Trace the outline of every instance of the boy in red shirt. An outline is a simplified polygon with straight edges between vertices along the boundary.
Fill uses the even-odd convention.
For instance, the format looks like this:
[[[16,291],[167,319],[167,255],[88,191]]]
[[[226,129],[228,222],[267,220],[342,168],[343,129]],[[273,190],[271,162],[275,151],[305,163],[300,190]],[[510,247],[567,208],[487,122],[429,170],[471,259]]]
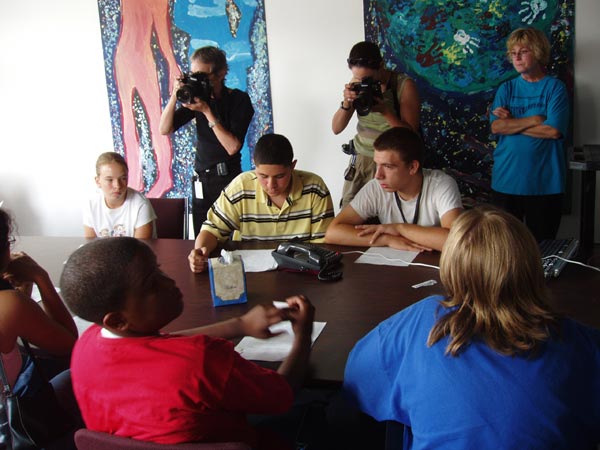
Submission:
[[[200,441],[212,442],[229,441],[242,441],[254,448],[261,448],[261,437],[246,421],[246,414],[279,414],[287,411],[292,405],[294,389],[300,386],[308,364],[314,308],[303,296],[287,298],[288,309],[279,310],[272,306],[257,306],[241,317],[175,334],[161,334],[160,330],[183,312],[182,295],[175,283],[160,270],[153,252],[147,245],[135,238],[123,238],[93,241],[74,252],[66,263],[60,282],[63,297],[73,313],[94,323],[75,344],[71,364],[73,387],[86,425],[89,429],[145,441],[167,444]],[[270,337],[268,326],[283,320],[291,320],[295,335],[291,353],[276,372],[263,368],[242,358],[227,339],[247,335],[264,338]]]

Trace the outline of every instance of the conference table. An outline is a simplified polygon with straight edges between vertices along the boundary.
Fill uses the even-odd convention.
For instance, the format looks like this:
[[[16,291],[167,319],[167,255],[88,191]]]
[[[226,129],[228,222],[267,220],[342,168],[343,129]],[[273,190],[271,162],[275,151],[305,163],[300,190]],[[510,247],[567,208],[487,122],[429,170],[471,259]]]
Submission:
[[[332,282],[319,281],[314,274],[280,271],[246,273],[248,303],[243,304],[213,307],[208,273],[193,274],[186,259],[194,244],[192,240],[158,239],[144,241],[155,251],[162,270],[176,281],[184,296],[184,309],[182,314],[163,330],[170,332],[196,327],[239,316],[258,304],[265,304],[297,294],[304,294],[314,305],[316,310],[315,321],[327,322],[325,327],[313,346],[308,384],[313,387],[334,387],[341,383],[348,354],[357,341],[383,320],[423,298],[435,294],[444,294],[437,269],[417,266],[403,267],[354,263],[360,254],[365,248],[325,245],[329,248],[343,252],[343,279]],[[550,302],[556,310],[591,326],[600,328],[600,272],[569,264],[558,278],[546,281],[551,294]],[[63,263],[73,251],[86,242],[85,238],[24,236],[17,239],[16,249],[26,251],[48,271],[57,287]],[[440,255],[437,251],[418,254],[414,262],[438,265]],[[585,262],[598,266],[600,262],[600,248],[596,247]],[[242,248],[276,248],[276,243],[245,244]],[[412,286],[434,279],[436,283],[416,288]],[[240,243],[230,243],[229,248],[240,248]],[[115,266],[115,271],[123,270]]]

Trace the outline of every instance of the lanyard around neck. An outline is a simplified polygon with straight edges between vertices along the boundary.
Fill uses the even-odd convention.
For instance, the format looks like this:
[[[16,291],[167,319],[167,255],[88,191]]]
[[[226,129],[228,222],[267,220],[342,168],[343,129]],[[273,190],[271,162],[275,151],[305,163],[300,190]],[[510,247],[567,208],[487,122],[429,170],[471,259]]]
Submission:
[[[424,182],[424,180],[423,179],[421,186],[417,199],[416,203],[414,216],[413,219],[412,224],[417,224],[419,215],[422,190]],[[398,196],[397,192],[394,192],[395,199],[398,207],[400,211],[404,223],[408,223],[404,214],[403,211],[400,197]]]

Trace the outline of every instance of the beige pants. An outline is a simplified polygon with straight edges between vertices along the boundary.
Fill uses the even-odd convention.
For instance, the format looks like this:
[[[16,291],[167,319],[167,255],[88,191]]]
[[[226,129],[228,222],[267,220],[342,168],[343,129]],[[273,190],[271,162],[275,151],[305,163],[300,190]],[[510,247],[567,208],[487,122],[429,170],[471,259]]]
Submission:
[[[345,180],[342,194],[342,198],[340,202],[340,208],[343,208],[350,203],[360,189],[375,176],[376,166],[372,157],[361,155],[363,154],[356,154],[355,173],[354,177],[351,181]]]

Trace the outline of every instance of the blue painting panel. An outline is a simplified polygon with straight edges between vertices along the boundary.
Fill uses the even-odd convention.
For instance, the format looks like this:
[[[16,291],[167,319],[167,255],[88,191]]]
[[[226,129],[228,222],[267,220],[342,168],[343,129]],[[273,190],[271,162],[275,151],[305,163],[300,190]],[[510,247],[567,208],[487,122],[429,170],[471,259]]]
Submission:
[[[207,45],[212,45],[222,48],[228,56],[229,73],[225,81],[227,86],[247,91],[254,105],[255,113],[242,151],[242,169],[251,169],[251,151],[259,137],[273,130],[264,0],[98,0],[114,150],[126,156],[130,172],[130,185],[152,197],[190,197],[196,138],[194,124],[185,126],[170,136],[161,136],[158,130],[160,115],[170,96],[175,75],[189,70],[190,57],[197,48]]]

